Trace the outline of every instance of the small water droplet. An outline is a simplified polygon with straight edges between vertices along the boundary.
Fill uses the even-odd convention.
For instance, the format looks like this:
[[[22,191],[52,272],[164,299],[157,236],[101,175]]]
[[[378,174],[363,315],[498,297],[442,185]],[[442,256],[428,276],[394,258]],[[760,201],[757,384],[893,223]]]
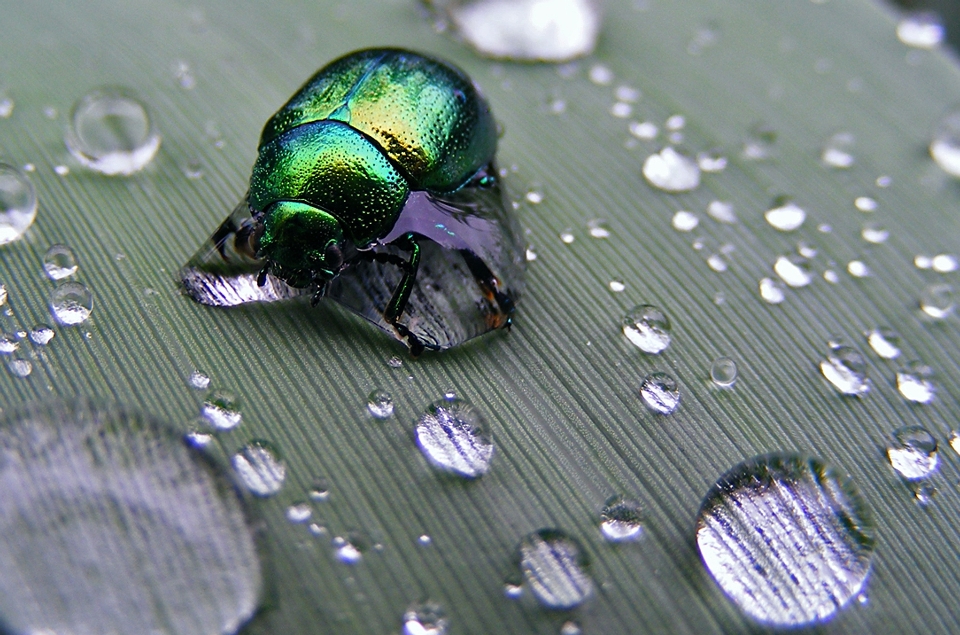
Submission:
[[[42,108],[43,115],[47,118],[52,120],[58,118],[58,112],[56,108],[51,106],[46,106]]]
[[[887,457],[894,470],[903,478],[907,480],[916,480],[926,478],[935,472],[938,466],[938,445],[935,438],[925,429],[920,426],[908,426],[897,429],[893,434],[893,442],[887,447]]]
[[[559,635],[582,635],[582,630],[579,624],[571,620],[568,620],[563,623],[560,628]]]
[[[173,72],[174,76],[181,88],[188,90],[192,90],[196,85],[196,79],[188,63],[182,60],[178,60],[173,65]]]
[[[8,299],[8,292],[5,284],[0,283],[0,306],[5,305]]]
[[[684,116],[679,114],[669,116],[665,123],[665,127],[669,130],[673,131],[682,130],[686,124],[686,120]]]
[[[402,367],[404,361],[398,356],[393,356],[387,360],[387,365],[391,368],[397,369]]]
[[[932,268],[932,258],[928,256],[921,255],[917,255],[914,259],[914,264],[916,268],[923,270],[927,270]]]
[[[333,539],[332,544],[334,548],[334,555],[342,564],[354,565],[359,563],[363,557],[363,553],[366,549],[365,541],[358,535],[353,535],[346,537],[338,536]]]
[[[765,277],[759,281],[759,291],[762,299],[770,304],[777,304],[782,303],[785,299],[785,293],[783,284],[769,277]]]
[[[672,376],[662,372],[655,372],[649,374],[644,378],[640,388],[640,395],[645,405],[653,412],[665,415],[673,413],[676,409],[680,400],[679,388]]]
[[[429,601],[409,606],[403,616],[403,635],[445,635],[448,627],[448,620],[442,607],[434,602]]]
[[[15,358],[7,361],[7,367],[10,373],[16,377],[21,378],[26,378],[32,373],[33,367],[32,362],[26,359]]]
[[[827,166],[839,169],[843,169],[850,168],[856,160],[851,152],[854,144],[854,138],[852,134],[847,132],[840,132],[830,137],[825,144],[821,156],[822,162]]]
[[[324,502],[328,500],[330,495],[330,490],[325,480],[321,479],[317,479],[314,483],[309,492],[309,497],[312,501],[319,502]]]
[[[608,67],[600,64],[596,64],[590,68],[588,75],[591,82],[598,85],[608,85],[612,83],[614,79],[614,72]]]
[[[733,386],[737,379],[738,371],[736,363],[732,358],[726,357],[718,357],[712,364],[710,370],[710,378],[714,385],[723,388],[729,388]]]
[[[671,327],[669,319],[665,313],[653,305],[643,304],[634,307],[621,320],[622,331],[629,341],[646,353],[651,354],[659,354],[668,347],[671,341],[670,333]]]
[[[182,170],[185,176],[189,179],[194,180],[202,178],[204,174],[201,162],[197,159],[190,159],[182,166]]]
[[[523,588],[521,584],[514,584],[509,582],[504,584],[504,595],[511,599],[517,599],[523,596]]]
[[[35,220],[37,211],[37,195],[33,184],[25,174],[16,168],[4,163],[0,163],[0,246],[9,243],[22,237]]]
[[[216,430],[221,431],[231,430],[240,424],[243,416],[239,410],[239,402],[234,394],[223,390],[213,390],[208,394],[200,408],[200,415],[205,422]]]
[[[51,292],[49,304],[53,316],[60,325],[73,326],[83,323],[90,317],[93,309],[93,295],[89,288],[83,284],[75,282],[68,282],[59,285]]]
[[[960,263],[955,255],[944,254],[938,254],[931,259],[931,268],[938,273],[948,273],[956,271],[960,268]]]
[[[905,14],[898,23],[896,31],[898,39],[903,43],[909,46],[922,49],[931,49],[936,47],[944,40],[945,30],[942,20],[937,13],[929,11],[916,11]]]
[[[30,330],[29,335],[30,340],[35,344],[39,346],[46,346],[54,338],[55,332],[52,328],[46,325],[41,324],[34,327]]]
[[[713,253],[707,259],[707,264],[714,272],[725,272],[728,268],[728,262],[718,253]]]
[[[918,361],[913,361],[897,371],[896,378],[898,391],[906,399],[914,403],[929,404],[935,399],[936,388],[931,379],[933,372],[930,367]]]
[[[15,104],[13,100],[7,97],[2,97],[4,98],[0,98],[0,118],[9,118],[13,113]]]
[[[214,438],[212,434],[196,430],[191,430],[184,435],[185,442],[194,448],[203,449],[210,445]]]
[[[208,388],[211,381],[209,376],[198,370],[193,370],[188,378],[188,382],[191,387],[200,390],[204,390]]]
[[[84,166],[107,175],[130,175],[143,169],[155,157],[160,145],[160,136],[156,131],[146,106],[137,96],[127,89],[119,87],[108,87],[93,91],[77,101],[71,112],[69,129],[65,139],[68,150]]]
[[[733,224],[737,222],[737,218],[734,209],[733,204],[729,202],[717,200],[712,200],[707,207],[707,214],[712,218],[722,223],[729,224]]]
[[[743,147],[742,154],[744,159],[756,161],[765,160],[771,158],[774,154],[777,135],[775,131],[771,128],[762,124],[756,124],[749,131]]]
[[[875,244],[881,244],[887,241],[890,235],[889,231],[881,226],[874,224],[867,224],[862,228],[861,237],[867,242]]]
[[[820,368],[824,377],[843,395],[861,397],[867,394],[870,389],[870,382],[866,374],[866,361],[861,353],[852,347],[843,345],[834,345],[825,360],[821,361]]]
[[[693,36],[687,45],[687,50],[688,54],[695,56],[701,55],[704,49],[710,48],[718,43],[721,37],[722,32],[718,24],[708,23],[697,28]]]
[[[9,334],[0,334],[0,354],[11,354],[15,352],[19,349],[19,343],[13,335]]]
[[[869,267],[863,262],[859,260],[851,260],[847,266],[847,270],[850,275],[857,278],[869,277],[871,273]]]
[[[920,298],[920,307],[922,311],[931,317],[937,319],[943,319],[952,314],[956,306],[957,294],[955,289],[952,285],[946,284],[936,284],[926,287],[922,292]]]
[[[299,524],[307,522],[312,517],[312,510],[308,503],[297,503],[288,507],[286,511],[286,517],[289,522]]]
[[[796,627],[829,620],[865,588],[875,543],[875,532],[867,508],[852,483],[820,460],[787,454],[769,454],[745,461],[725,473],[708,492],[699,511],[696,526],[697,545],[705,566],[729,599],[751,618],[771,627]]]
[[[776,274],[790,287],[798,288],[806,286],[812,282],[814,276],[810,268],[809,263],[805,258],[794,256],[779,256],[775,262],[773,268]]]
[[[394,407],[392,396],[389,392],[380,389],[372,391],[368,396],[367,403],[367,410],[375,419],[386,419],[393,415]]]
[[[269,442],[261,440],[253,440],[238,451],[232,458],[232,465],[235,472],[247,489],[256,496],[267,497],[279,492],[283,485],[286,474],[286,467],[279,457],[277,452]]]
[[[588,562],[584,550],[577,541],[559,529],[542,529],[524,537],[519,544],[516,557],[524,579],[534,596],[542,606],[552,609],[572,609],[583,603],[593,593],[593,582],[586,569]]]
[[[618,495],[614,495],[607,500],[600,514],[600,530],[605,539],[611,542],[619,542],[632,541],[641,537],[643,529],[643,518],[639,504]]]
[[[658,153],[652,154],[645,160],[642,171],[647,181],[656,188],[669,192],[681,192],[690,191],[698,187],[700,183],[700,169],[696,162],[688,157],[678,152],[671,146],[666,146]]]
[[[572,244],[576,240],[571,228],[570,230],[569,228],[561,232],[559,237],[564,244]]]
[[[614,94],[618,101],[633,103],[639,101],[642,95],[640,90],[627,85],[621,85],[616,87]]]
[[[610,107],[610,114],[614,117],[623,119],[630,117],[633,111],[632,107],[629,103],[617,101]]]
[[[477,478],[487,473],[495,446],[486,431],[486,426],[478,410],[466,401],[454,398],[433,403],[417,421],[414,432],[416,441],[422,453],[435,468],[466,478]]]
[[[960,456],[960,434],[956,431],[951,431],[948,438],[948,441],[952,449]]]
[[[78,271],[78,265],[76,257],[70,247],[62,244],[55,244],[48,249],[44,255],[43,260],[44,271],[49,279],[56,281],[72,276]]]
[[[930,154],[937,164],[947,173],[955,177],[960,177],[960,109],[955,109],[944,116],[937,125],[929,149]]]
[[[537,260],[538,256],[534,249],[533,245],[528,246],[525,252],[525,258],[527,262],[532,262]]]
[[[699,217],[695,214],[689,211],[680,210],[675,213],[672,219],[672,225],[675,230],[682,232],[690,232],[698,226],[699,222]]]
[[[865,196],[861,196],[856,198],[854,202],[855,206],[859,211],[866,212],[872,212],[876,210],[878,206],[878,204],[876,200],[870,197]]]
[[[786,201],[781,199],[776,202],[774,207],[767,210],[764,215],[767,222],[775,228],[781,231],[793,231],[799,228],[804,222],[806,218],[806,211],[791,201]]]
[[[718,151],[711,151],[709,152],[699,152],[697,155],[697,164],[703,172],[713,173],[722,172],[727,166],[728,161],[726,157]]]
[[[602,219],[593,219],[588,222],[588,232],[591,237],[602,239],[609,238],[611,234],[606,221]]]
[[[611,280],[608,284],[609,289],[613,292],[618,293],[623,292],[626,288],[624,283],[620,280]]]
[[[647,140],[652,140],[656,138],[659,131],[657,125],[648,121],[643,122],[632,122],[629,126],[629,130],[632,135],[640,139]]]
[[[528,191],[525,195],[525,200],[530,203],[536,205],[542,203],[544,199],[544,194],[540,191],[534,189]]]
[[[62,177],[67,176],[70,172],[70,168],[65,165],[55,165],[54,168],[54,172],[58,175]]]
[[[901,354],[900,345],[900,337],[896,332],[887,327],[878,327],[864,333],[869,345],[878,356],[884,359],[895,359]]]
[[[835,284],[839,283],[840,278],[839,274],[835,271],[831,269],[828,269],[823,272],[823,276],[824,280],[831,284]]]
[[[916,501],[921,507],[925,507],[933,502],[934,497],[939,493],[936,487],[929,483],[921,483],[915,488],[914,495]]]

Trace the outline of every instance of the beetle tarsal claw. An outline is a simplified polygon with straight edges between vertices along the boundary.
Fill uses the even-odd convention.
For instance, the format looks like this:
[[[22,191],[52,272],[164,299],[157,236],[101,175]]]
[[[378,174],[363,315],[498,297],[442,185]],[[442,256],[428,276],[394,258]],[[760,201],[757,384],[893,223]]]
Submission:
[[[259,272],[257,278],[257,285],[262,288],[266,283],[267,276],[269,272],[270,266],[268,262]]]

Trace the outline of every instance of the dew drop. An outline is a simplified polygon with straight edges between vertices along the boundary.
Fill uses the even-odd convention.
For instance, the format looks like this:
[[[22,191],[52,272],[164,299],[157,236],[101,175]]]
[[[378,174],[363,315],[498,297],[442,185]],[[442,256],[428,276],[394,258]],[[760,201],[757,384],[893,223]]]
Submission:
[[[953,313],[956,305],[956,290],[952,285],[946,284],[936,284],[926,287],[922,292],[920,298],[920,307],[923,312],[934,319],[944,319]]]
[[[214,438],[212,434],[195,430],[191,430],[184,435],[184,439],[188,445],[194,448],[201,449],[205,448],[210,445]]]
[[[0,163],[0,246],[9,243],[22,237],[35,220],[37,211],[37,198],[34,186],[25,174],[16,168],[4,163]]]
[[[672,219],[672,225],[675,230],[682,232],[689,232],[696,228],[699,224],[699,217],[695,214],[689,211],[680,210],[675,213]]]
[[[600,514],[600,531],[606,540],[612,542],[623,542],[636,540],[641,537],[643,529],[643,517],[639,504],[618,495],[614,495],[607,500]]]
[[[679,388],[672,376],[662,372],[653,372],[644,378],[640,388],[640,395],[645,405],[653,412],[665,415],[672,414],[676,409],[680,400]]]
[[[55,336],[55,331],[50,327],[44,324],[40,324],[32,328],[28,335],[30,340],[36,345],[41,346],[46,346]]]
[[[368,395],[367,404],[367,410],[375,419],[386,419],[393,415],[394,409],[394,404],[392,396],[389,392],[379,389],[373,391]]]
[[[936,388],[931,379],[933,372],[929,366],[917,361],[913,361],[897,371],[896,375],[897,387],[901,395],[910,402],[921,404],[930,404],[935,398]]]
[[[279,492],[283,485],[286,474],[286,468],[284,464],[279,458],[277,452],[269,442],[261,440],[253,440],[238,451],[232,458],[232,465],[235,472],[248,491],[257,496],[267,497]]]
[[[808,261],[802,257],[788,256],[779,256],[775,262],[773,268],[776,274],[790,287],[799,288],[809,285],[812,281],[814,276],[810,269]]]
[[[195,180],[202,178],[204,174],[203,168],[201,162],[197,159],[190,159],[181,167],[184,174],[188,179]]]
[[[864,196],[860,196],[855,199],[854,204],[857,209],[862,212],[872,212],[876,210],[878,206],[878,204],[876,200],[870,197]]]
[[[727,224],[733,224],[737,222],[737,218],[732,203],[718,200],[712,200],[707,207],[707,213],[710,217],[719,222]]]
[[[936,127],[929,149],[930,154],[940,168],[950,175],[956,177],[960,177],[960,109],[955,109],[943,117]]]
[[[420,545],[424,546],[428,546],[432,544],[432,537],[426,534],[422,534],[424,535],[419,536],[417,541]]]
[[[218,431],[225,431],[233,429],[241,423],[242,415],[239,409],[239,403],[235,395],[223,390],[213,390],[208,394],[200,408],[200,415],[207,424]]]
[[[14,376],[20,378],[26,378],[32,373],[33,367],[32,362],[26,359],[18,358],[7,360],[7,367],[9,372]]]
[[[571,244],[575,241],[575,237],[571,229],[568,228],[561,232],[559,236],[561,240],[564,244]]]
[[[70,168],[65,165],[55,165],[54,168],[54,172],[58,175],[62,177],[67,176],[70,172]]]
[[[891,329],[886,327],[878,327],[864,333],[868,343],[874,352],[880,357],[884,359],[896,359],[901,353],[899,335]]]
[[[537,260],[538,256],[532,245],[526,248],[525,255],[525,259],[528,263]]]
[[[334,554],[337,560],[344,564],[353,565],[357,564],[362,560],[366,545],[364,540],[358,535],[353,535],[346,537],[338,536],[333,539],[332,544],[334,548]]]
[[[851,260],[847,266],[847,270],[850,275],[857,278],[862,278],[870,276],[871,273],[869,268],[866,264],[859,260]]]
[[[659,132],[658,127],[654,123],[647,121],[643,122],[632,122],[629,126],[629,130],[632,135],[640,139],[647,140],[652,140],[656,138]]]
[[[520,569],[528,587],[541,605],[551,609],[572,609],[583,603],[593,593],[593,582],[586,570],[588,564],[585,552],[577,541],[559,529],[542,529],[524,537],[519,544],[516,557]]]
[[[838,345],[833,347],[827,357],[819,364],[823,376],[843,395],[861,397],[867,394],[870,389],[870,383],[866,373],[866,361],[861,353],[851,346]]]
[[[909,12],[899,21],[896,31],[898,39],[903,43],[909,46],[922,49],[931,49],[937,47],[943,40],[945,33],[945,29],[941,19],[937,13],[928,11]]]
[[[893,434],[893,439],[887,450],[887,456],[891,466],[901,477],[907,480],[917,480],[925,478],[933,474],[936,470],[939,462],[937,441],[927,430],[920,426],[908,426],[897,429]]]
[[[2,97],[4,98],[0,98],[0,118],[8,118],[12,115],[14,108],[15,104],[13,100],[7,97]]]
[[[623,119],[631,116],[633,110],[630,104],[623,102],[615,102],[610,109],[610,114],[615,117]]]
[[[93,295],[89,288],[83,284],[75,282],[67,282],[59,285],[51,292],[49,304],[53,316],[60,325],[67,326],[74,326],[85,322],[91,315],[93,308]]]
[[[918,505],[924,507],[932,503],[934,498],[938,493],[936,487],[929,483],[921,483],[915,488],[914,497]]]
[[[714,272],[725,272],[728,268],[728,263],[719,253],[713,253],[707,259],[707,264]]]
[[[960,264],[956,256],[945,254],[938,254],[932,258],[931,263],[932,270],[938,273],[948,273],[956,271],[960,268]]]
[[[827,166],[839,169],[846,169],[851,167],[855,163],[855,159],[851,152],[854,142],[854,138],[852,134],[846,132],[842,132],[834,135],[827,140],[822,151],[821,158],[822,162]]]
[[[403,360],[398,356],[393,356],[387,360],[387,365],[391,368],[397,369],[403,367]]]
[[[714,173],[721,172],[727,167],[728,159],[718,152],[699,152],[697,155],[697,163],[702,172]]]
[[[767,222],[775,228],[781,231],[793,231],[799,228],[804,222],[806,218],[806,211],[792,202],[786,201],[782,202],[778,201],[777,206],[767,210],[764,215]]]
[[[649,354],[659,354],[668,347],[671,341],[670,331],[671,327],[668,317],[663,311],[653,305],[641,304],[630,310],[622,319],[621,323],[622,331],[629,341],[642,351]]]
[[[486,431],[486,426],[478,410],[466,401],[454,398],[433,403],[417,421],[414,432],[416,441],[425,458],[437,469],[470,479],[480,477],[488,471],[494,448],[493,443]]]
[[[289,522],[297,524],[301,524],[306,522],[312,517],[312,510],[308,503],[297,503],[288,507],[286,511],[286,517]]]
[[[835,284],[839,283],[840,278],[838,273],[832,269],[828,269],[823,272],[823,276],[824,280],[831,284]]]
[[[927,270],[932,268],[932,258],[928,256],[921,255],[917,255],[914,259],[914,264],[917,269]]]
[[[326,502],[330,496],[330,489],[326,482],[322,479],[318,479],[314,483],[309,492],[309,497],[312,501],[319,502]]]
[[[561,626],[559,633],[561,635],[582,635],[582,630],[579,624],[571,620],[569,620],[564,622]]]
[[[446,635],[449,622],[441,606],[435,602],[427,601],[427,602],[410,605],[403,616],[403,635]]]
[[[594,238],[603,239],[609,238],[612,235],[605,220],[601,219],[594,219],[589,221],[587,226],[589,235]]]
[[[615,293],[619,293],[624,291],[626,287],[623,281],[614,279],[616,280],[612,280],[607,284],[610,290]]]
[[[960,433],[952,430],[948,438],[948,441],[952,449],[960,456]]]
[[[616,87],[614,94],[616,99],[623,102],[634,103],[640,100],[642,95],[640,90],[627,85],[621,85]]]
[[[0,307],[6,304],[8,297],[8,292],[5,284],[0,283]]]
[[[608,85],[612,83],[615,77],[613,72],[609,67],[599,64],[598,64],[591,67],[588,73],[589,78],[592,83],[599,85]]]
[[[713,361],[710,370],[710,377],[713,384],[721,388],[730,388],[735,384],[738,374],[738,369],[735,361],[728,357],[720,357]]]
[[[188,63],[182,60],[178,60],[173,65],[173,71],[174,77],[181,88],[188,90],[192,90],[196,85],[196,79]]]
[[[867,242],[875,244],[881,244],[887,241],[890,234],[888,230],[878,225],[873,224],[869,224],[864,226],[861,233],[861,237]]]
[[[795,627],[829,620],[864,589],[875,544],[875,533],[866,506],[856,489],[822,461],[788,454],[770,454],[748,460],[725,472],[706,495],[699,512],[696,525],[696,543],[707,570],[731,601],[754,620],[773,627]]]
[[[209,387],[211,380],[209,376],[198,370],[193,370],[188,378],[188,382],[191,387],[200,390],[205,390]]]
[[[43,265],[45,273],[50,280],[58,281],[73,275],[78,271],[78,262],[71,248],[62,244],[55,244],[48,249],[44,255],[43,260]]]
[[[673,147],[667,146],[658,153],[652,154],[645,160],[642,171],[647,181],[656,188],[669,192],[681,192],[690,191],[698,187],[700,183],[700,169],[696,162],[688,157],[676,151]]]
[[[8,355],[16,352],[19,348],[19,343],[13,335],[9,334],[0,334],[0,354]]]
[[[773,129],[761,124],[757,124],[751,128],[744,143],[742,154],[743,158],[754,161],[759,161],[771,158],[774,154],[777,135]]]
[[[523,586],[520,584],[514,584],[509,582],[504,584],[504,595],[511,599],[517,599],[523,596]]]
[[[121,87],[108,87],[93,91],[76,102],[70,116],[70,126],[65,139],[68,150],[84,166],[107,175],[130,175],[143,169],[155,157],[160,145],[160,136],[156,131],[145,104],[129,90]]]
[[[759,281],[759,292],[762,299],[769,304],[781,304],[785,299],[785,293],[783,284],[769,277],[765,277]]]
[[[544,199],[544,195],[541,191],[535,190],[529,190],[525,195],[525,200],[529,203],[536,205],[542,203]]]

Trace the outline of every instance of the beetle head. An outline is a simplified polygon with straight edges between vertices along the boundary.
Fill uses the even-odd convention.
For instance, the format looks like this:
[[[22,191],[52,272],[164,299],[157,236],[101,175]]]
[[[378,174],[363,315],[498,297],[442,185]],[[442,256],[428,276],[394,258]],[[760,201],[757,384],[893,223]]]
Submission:
[[[260,240],[259,255],[267,259],[273,274],[295,287],[307,287],[315,283],[322,285],[337,276],[343,267],[345,243],[342,227],[337,219],[326,211],[305,203],[293,201],[280,201],[268,207],[263,214],[263,234]]]

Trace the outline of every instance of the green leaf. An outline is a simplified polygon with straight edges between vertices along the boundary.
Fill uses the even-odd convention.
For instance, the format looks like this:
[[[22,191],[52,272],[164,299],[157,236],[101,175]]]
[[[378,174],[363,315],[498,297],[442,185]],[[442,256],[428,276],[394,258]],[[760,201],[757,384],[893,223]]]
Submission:
[[[31,401],[78,395],[111,398],[190,429],[204,397],[186,382],[196,368],[242,399],[243,424],[218,438],[221,460],[253,438],[268,439],[284,456],[288,475],[282,492],[254,504],[262,522],[270,593],[248,633],[397,633],[405,607],[428,596],[444,605],[454,633],[554,633],[572,616],[590,633],[742,632],[757,628],[726,599],[699,562],[692,530],[701,499],[721,473],[748,457],[771,451],[802,451],[821,457],[851,474],[875,516],[879,538],[866,604],[848,608],[821,631],[835,633],[950,632],[960,620],[958,461],[945,442],[960,413],[960,324],[956,316],[932,322],[917,310],[922,287],[958,276],[917,270],[913,257],[960,250],[959,188],[926,155],[932,127],[960,95],[960,72],[950,54],[907,49],[895,36],[895,17],[872,2],[609,2],[599,48],[568,77],[553,66],[490,62],[438,33],[410,1],[292,2],[249,7],[219,0],[194,4],[94,0],[86,3],[4,2],[0,89],[16,103],[11,117],[0,120],[0,162],[34,165],[40,212],[26,239],[0,249],[0,278],[9,291],[7,331],[50,321],[41,257],[52,243],[68,243],[81,261],[78,277],[96,294],[93,317],[78,328],[60,328],[26,380],[0,373],[3,410]],[[351,49],[390,45],[424,50],[459,64],[482,86],[505,130],[498,154],[536,254],[511,333],[495,333],[449,352],[410,359],[396,342],[336,306],[295,303],[218,310],[196,305],[177,291],[176,272],[243,195],[262,124],[316,68]],[[144,172],[124,179],[90,173],[70,159],[61,139],[72,102],[104,84],[129,86],[149,103],[164,141],[158,156]],[[591,558],[597,595],[576,614],[550,612],[504,597],[503,581],[516,573],[511,558],[522,535],[554,526],[581,540]],[[411,439],[412,424],[425,407],[451,389],[484,414],[498,447],[491,471],[476,482],[455,483],[432,472]],[[665,119],[684,115],[684,146],[695,151],[719,148],[730,164],[689,193],[671,195],[651,187],[641,176],[642,161],[666,142]],[[931,482],[941,493],[925,508],[891,470],[883,452],[892,431],[905,424],[925,425],[941,442],[941,468]],[[932,365],[939,393],[933,405],[911,406],[896,392],[894,363],[871,354],[861,333],[878,325],[890,325],[902,335],[905,357]],[[874,388],[862,399],[842,398],[817,370],[830,339],[842,339],[865,352]],[[815,281],[775,306],[761,301],[756,285],[801,240],[816,246]],[[673,344],[660,356],[643,355],[620,334],[620,317],[638,302],[664,308],[673,323]],[[597,530],[599,509],[612,493],[639,499],[646,512],[645,538],[636,544],[607,545]],[[638,384],[651,371],[667,371],[679,381],[683,401],[673,416],[654,416],[640,402]],[[778,233],[762,216],[778,195],[790,195],[809,215],[795,233]],[[836,132],[853,133],[855,164],[845,171],[825,167],[819,159],[823,142]],[[317,478],[329,484],[329,501],[311,503],[318,533],[286,520],[286,507],[304,501]],[[775,155],[766,162],[741,157],[743,141],[758,123],[776,132]],[[371,548],[354,567],[336,561],[330,540],[360,531]],[[741,373],[733,390],[711,389],[709,364],[722,354],[736,359]],[[396,414],[382,423],[366,414],[366,396],[376,388],[393,393]],[[643,92],[629,120],[609,114],[619,83]],[[740,221],[722,225],[704,213],[711,200],[731,201]],[[628,121],[654,121],[662,130],[654,142],[631,137]],[[682,208],[702,217],[692,234],[672,230],[671,217]],[[891,232],[885,244],[869,244],[859,236],[865,222],[878,222]],[[617,76],[611,87],[592,84],[586,71],[599,62]],[[705,259],[730,244],[727,271],[713,272]],[[720,37],[694,55],[689,43],[705,28]],[[852,203],[860,195],[877,199],[877,211],[863,214]],[[197,83],[185,90],[176,76],[185,61]],[[605,219],[609,238],[592,238],[586,225]],[[852,278],[845,266],[859,258],[872,275]],[[528,187],[544,194],[540,205],[522,201]],[[561,98],[565,112],[549,115],[546,104]],[[204,174],[191,180],[183,172],[196,161]],[[834,285],[819,276],[828,267],[840,276]],[[576,241],[566,245],[558,236],[569,227]],[[607,288],[614,278],[625,284],[622,294]]]

